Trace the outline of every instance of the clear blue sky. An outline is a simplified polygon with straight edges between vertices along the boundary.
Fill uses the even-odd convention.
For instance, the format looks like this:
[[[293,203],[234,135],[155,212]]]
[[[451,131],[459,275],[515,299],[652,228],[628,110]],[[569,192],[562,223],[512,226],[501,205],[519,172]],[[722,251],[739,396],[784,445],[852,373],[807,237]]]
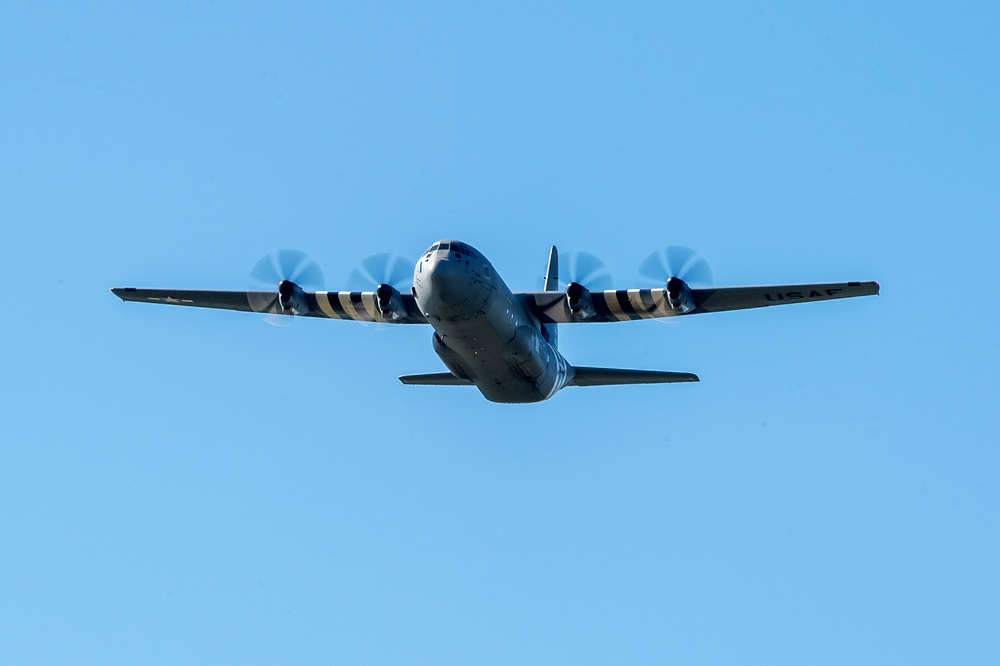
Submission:
[[[0,268],[7,297],[0,338],[4,354],[0,416],[0,661],[7,663],[360,663],[997,664],[1000,660],[997,250],[1000,242],[1000,12],[995,3],[609,3],[452,3],[30,3],[14,0],[0,8]],[[426,326],[377,330],[348,322],[303,321],[278,329],[248,314],[124,304],[106,291],[114,285],[242,289],[257,258],[279,247],[301,247],[321,263],[334,290],[364,256],[387,251],[414,257],[438,237],[459,237],[483,251],[513,288],[534,289],[550,244],[600,254],[620,287],[635,286],[638,263],[654,248],[683,243],[707,256],[720,285],[877,279],[881,297],[653,322],[562,328],[562,348],[570,362],[697,372],[701,385],[566,390],[540,405],[494,406],[472,389],[403,387],[397,374],[441,370]]]

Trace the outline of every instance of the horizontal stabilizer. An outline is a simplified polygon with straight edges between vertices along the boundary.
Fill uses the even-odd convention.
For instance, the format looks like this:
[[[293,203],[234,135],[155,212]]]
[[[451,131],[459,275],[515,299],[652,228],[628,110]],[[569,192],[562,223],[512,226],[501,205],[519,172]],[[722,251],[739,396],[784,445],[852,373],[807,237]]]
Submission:
[[[462,386],[472,386],[473,382],[469,380],[458,377],[448,371],[443,373],[433,373],[409,375],[403,375],[398,378],[403,384],[410,385]]]
[[[575,375],[568,385],[573,386],[597,386],[689,382],[696,382],[700,381],[697,375],[689,373],[606,368],[574,367]]]

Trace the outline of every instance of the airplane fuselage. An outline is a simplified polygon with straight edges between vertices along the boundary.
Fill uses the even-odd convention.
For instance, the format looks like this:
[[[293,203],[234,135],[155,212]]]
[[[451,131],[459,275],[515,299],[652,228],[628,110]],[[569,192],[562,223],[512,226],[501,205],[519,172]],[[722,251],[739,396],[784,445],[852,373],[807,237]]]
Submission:
[[[549,398],[572,379],[573,369],[550,341],[552,335],[519,301],[483,255],[466,243],[440,240],[429,248],[417,263],[414,271],[413,292],[417,305],[435,332],[433,342],[435,351],[453,374],[473,382],[488,401],[504,403],[538,402]]]

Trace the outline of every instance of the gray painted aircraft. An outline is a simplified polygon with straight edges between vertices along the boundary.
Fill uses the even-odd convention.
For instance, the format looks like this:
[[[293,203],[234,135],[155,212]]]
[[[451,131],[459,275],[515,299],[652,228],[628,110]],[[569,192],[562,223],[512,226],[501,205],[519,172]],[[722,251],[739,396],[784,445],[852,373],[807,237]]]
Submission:
[[[566,386],[586,386],[696,382],[700,379],[691,373],[572,366],[557,350],[557,324],[631,321],[879,294],[877,281],[719,288],[693,288],[672,266],[686,265],[688,274],[708,267],[687,248],[674,247],[650,256],[639,270],[645,274],[666,273],[664,288],[592,291],[576,280],[560,288],[557,247],[551,247],[543,291],[512,292],[484,256],[470,245],[456,240],[442,240],[430,246],[413,268],[411,293],[400,292],[387,278],[370,291],[307,291],[297,283],[315,271],[303,254],[291,252],[282,259],[292,259],[297,267],[282,275],[281,259],[262,260],[258,267],[276,275],[274,290],[231,291],[113,288],[112,292],[122,300],[392,324],[428,324],[434,329],[433,348],[449,371],[398,377],[407,385],[475,385],[487,400],[505,404],[544,401]]]

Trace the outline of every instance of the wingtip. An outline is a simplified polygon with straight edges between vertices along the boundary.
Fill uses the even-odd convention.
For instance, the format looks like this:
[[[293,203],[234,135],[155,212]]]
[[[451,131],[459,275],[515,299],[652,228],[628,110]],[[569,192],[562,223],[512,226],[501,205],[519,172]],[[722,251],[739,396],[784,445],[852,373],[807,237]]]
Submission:
[[[119,298],[124,301],[133,300],[126,298],[126,294],[137,291],[137,288],[133,287],[112,287],[109,291],[113,294]]]

